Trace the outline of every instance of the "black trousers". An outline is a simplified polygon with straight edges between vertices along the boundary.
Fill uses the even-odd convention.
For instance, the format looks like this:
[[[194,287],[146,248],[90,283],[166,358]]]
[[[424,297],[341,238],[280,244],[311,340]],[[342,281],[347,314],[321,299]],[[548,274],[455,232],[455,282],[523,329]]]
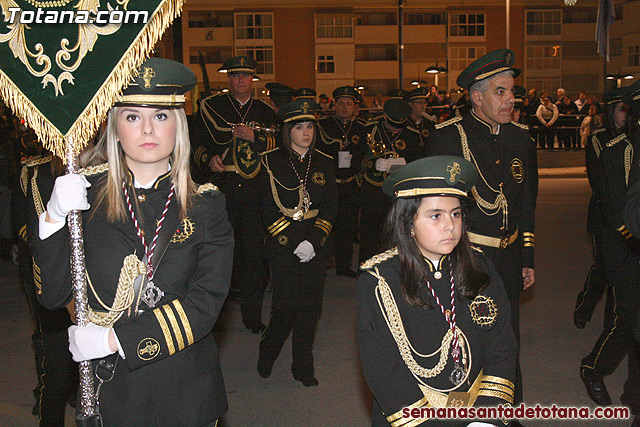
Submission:
[[[554,147],[554,140],[556,132],[555,126],[547,127],[541,124],[540,131],[540,144],[542,148],[553,149]]]
[[[574,316],[575,318],[590,321],[595,308],[605,292],[607,285],[606,271],[604,264],[602,242],[602,232],[597,232],[592,234],[593,255],[594,262],[589,271],[583,288],[577,297]]]
[[[632,350],[635,344],[634,333],[635,321],[640,305],[640,288],[637,284],[609,286],[607,290],[607,296],[605,308],[605,318],[603,330],[592,350],[582,361],[581,370],[586,378],[599,379],[614,372],[617,367],[628,351]],[[639,389],[636,395],[640,395]]]
[[[380,252],[380,242],[385,220],[392,203],[391,198],[382,192],[382,188],[372,185],[365,181],[362,188],[361,230],[361,244],[359,256],[359,263],[364,262]]]
[[[260,204],[260,195],[255,181],[242,178],[237,173],[229,172],[223,172],[218,182],[221,190],[225,194],[229,219],[234,231],[235,245],[231,287],[241,291],[241,307],[242,319],[245,326],[250,327],[261,320],[262,305],[264,294],[268,281],[268,269],[264,254],[264,245],[265,231],[261,221]]]
[[[35,300],[35,284],[26,282],[25,288],[36,327],[32,335],[32,339],[35,355],[36,370],[38,377],[38,383],[35,390],[36,397],[39,401],[39,427],[53,427],[64,426],[65,411],[67,400],[75,394],[78,384],[78,366],[73,360],[68,348],[69,344],[67,330],[72,323],[67,309],[47,310]]]
[[[355,180],[347,183],[337,185],[338,191],[338,211],[336,221],[334,225],[334,254],[336,265],[336,270],[346,270],[351,269],[353,254],[353,246],[358,226],[358,210],[360,206],[360,189]]]
[[[314,258],[309,263],[301,263],[295,254],[285,254],[277,259],[270,258],[270,267],[273,285],[271,319],[263,334],[259,349],[260,359],[271,362],[276,360],[290,332],[293,331],[292,344],[292,355],[293,361],[291,369],[295,377],[314,376],[314,365],[312,352],[315,336],[315,330],[321,314],[325,275],[325,267],[324,260]]]
[[[510,245],[506,249],[501,249],[483,246],[479,246],[493,262],[500,277],[504,284],[507,295],[511,308],[511,325],[518,344],[518,351],[516,361],[516,368],[514,402],[515,406],[523,401],[523,386],[521,369],[520,364],[520,295],[523,289],[522,264],[522,252],[523,242],[522,233],[519,233],[518,238]]]

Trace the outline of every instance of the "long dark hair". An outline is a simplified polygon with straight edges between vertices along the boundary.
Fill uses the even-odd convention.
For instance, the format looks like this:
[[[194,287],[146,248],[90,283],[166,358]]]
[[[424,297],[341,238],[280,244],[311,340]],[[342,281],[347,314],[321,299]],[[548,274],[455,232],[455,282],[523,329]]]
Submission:
[[[607,104],[605,105],[604,120],[603,126],[615,135],[618,135],[624,133],[628,133],[630,126],[631,117],[628,115],[626,125],[622,128],[618,128],[615,126],[614,117],[616,107],[623,102],[616,102],[618,103]],[[628,109],[626,113],[628,114]]]
[[[281,134],[282,144],[285,150],[290,157],[294,157],[294,153],[292,148],[291,135],[291,131],[296,124],[303,122],[312,122],[314,126],[314,131],[313,140],[309,148],[309,153],[312,153],[315,147],[318,136],[319,131],[317,122],[315,120],[307,119],[285,123],[282,129]]]
[[[415,306],[425,306],[431,308],[430,304],[418,297],[418,290],[426,278],[429,267],[411,234],[415,217],[423,198],[396,198],[387,216],[383,233],[383,249],[388,250],[397,247],[401,266],[401,281],[400,286],[408,303]],[[473,254],[465,229],[467,205],[461,199],[462,209],[462,222],[463,232],[460,241],[449,256],[456,290],[458,295],[471,300],[477,296],[479,292],[489,284],[490,278],[488,274],[479,268]]]

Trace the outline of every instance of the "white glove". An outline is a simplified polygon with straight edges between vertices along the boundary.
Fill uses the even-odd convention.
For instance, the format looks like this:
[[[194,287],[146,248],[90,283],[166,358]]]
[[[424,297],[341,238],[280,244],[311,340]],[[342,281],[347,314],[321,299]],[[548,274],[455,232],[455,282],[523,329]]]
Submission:
[[[75,362],[80,362],[104,357],[114,353],[109,346],[109,334],[111,328],[96,325],[88,322],[87,326],[81,327],[73,325],[68,328],[69,345],[69,349]]]
[[[375,167],[376,170],[381,172],[385,172],[388,170],[389,166],[389,159],[381,158],[380,158],[376,160]]]
[[[73,174],[67,174],[61,176],[56,179],[50,200],[47,204],[47,212],[52,220],[58,222],[65,221],[69,213],[73,210],[86,210],[90,208],[87,198],[87,188],[91,185],[83,175]]]
[[[300,262],[306,263],[310,261],[316,254],[314,250],[313,245],[307,240],[303,240],[297,247],[294,251],[294,254],[300,258]]]

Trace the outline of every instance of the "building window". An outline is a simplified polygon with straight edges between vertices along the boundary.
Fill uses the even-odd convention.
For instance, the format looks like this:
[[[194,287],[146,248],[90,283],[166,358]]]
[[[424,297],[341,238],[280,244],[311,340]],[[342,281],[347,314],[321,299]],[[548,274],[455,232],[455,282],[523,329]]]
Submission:
[[[236,48],[236,54],[239,56],[247,56],[256,60],[257,64],[256,73],[259,75],[273,75],[274,71],[273,46],[243,46]]]
[[[233,27],[233,13],[229,11],[201,11],[196,10],[188,12],[188,24],[189,28],[216,27]]]
[[[423,12],[406,12],[404,19],[404,23],[408,25],[445,25],[445,12],[437,12],[433,13]]]
[[[397,25],[397,12],[371,12],[369,13],[360,13],[356,18],[356,25],[369,26],[394,25]]]
[[[562,10],[530,10],[526,12],[526,36],[552,36],[561,35]]]
[[[555,95],[557,88],[561,87],[561,78],[528,78],[526,82],[526,87],[529,88],[536,89],[538,93],[545,92],[553,96]],[[583,88],[579,90],[585,90]]]
[[[397,60],[397,45],[386,45],[356,45],[355,52],[355,61],[393,61]]]
[[[316,38],[353,38],[353,30],[352,15],[317,15],[316,20]]]
[[[449,24],[449,37],[485,37],[485,14],[451,14]]]
[[[259,14],[257,13],[237,13],[235,16],[235,25],[236,39],[240,40],[251,39],[273,39],[273,13],[267,13]]]
[[[533,45],[531,46],[526,46],[526,55],[525,68],[527,71],[534,70],[560,70],[561,66],[562,53],[560,46]]]
[[[632,67],[636,67],[640,65],[640,48],[639,44],[634,46],[629,46],[628,51],[629,55],[628,56],[628,66]]]
[[[317,65],[318,73],[326,74],[330,74],[335,73],[335,63],[333,55],[318,55],[318,63]]]
[[[486,53],[486,47],[451,47],[449,55],[449,66],[450,70],[463,70],[474,61],[482,56]]]
[[[206,64],[220,64],[232,57],[232,47],[219,47],[205,46],[201,47],[193,46],[189,46],[189,64],[200,64],[199,52],[202,54]]]

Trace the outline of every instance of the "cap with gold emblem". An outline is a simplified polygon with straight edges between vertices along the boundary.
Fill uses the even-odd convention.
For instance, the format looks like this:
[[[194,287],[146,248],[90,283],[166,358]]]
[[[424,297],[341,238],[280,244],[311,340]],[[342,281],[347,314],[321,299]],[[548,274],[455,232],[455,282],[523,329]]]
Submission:
[[[257,62],[252,58],[245,56],[237,56],[228,59],[223,63],[222,67],[219,68],[218,71],[223,72],[230,74],[239,73],[255,73],[257,66]]]
[[[433,156],[420,159],[401,167],[387,177],[382,186],[383,192],[390,196],[398,198],[407,198],[429,196],[452,196],[466,199],[478,177],[477,169],[474,164],[460,157],[452,156]]]
[[[295,90],[293,96],[297,99],[310,99],[315,100],[316,95],[316,91],[312,89],[308,88],[300,88]]]
[[[353,99],[354,102],[358,102],[360,98],[360,95],[356,88],[352,86],[344,86],[337,88],[333,91],[332,95],[335,101],[341,97],[347,97]]]
[[[427,99],[429,95],[429,89],[425,87],[420,87],[410,91],[407,95],[407,99],[410,101],[417,99]]]
[[[315,112],[320,110],[320,106],[315,101],[307,99],[296,99],[296,100],[280,108],[277,114],[279,119],[284,123],[307,121],[316,121]]]
[[[500,49],[491,52],[479,58],[462,71],[457,80],[457,84],[461,87],[468,89],[477,82],[483,80],[501,72],[510,70],[514,72],[514,77],[519,76],[522,70],[512,67],[515,61],[515,53],[509,49]]]
[[[391,123],[396,125],[400,125],[404,124],[411,113],[411,108],[408,104],[404,99],[390,99],[384,102],[383,109],[385,114],[387,118]]]
[[[603,103],[606,105],[616,104],[624,101],[625,96],[628,95],[630,87],[621,87],[619,88],[615,88],[603,95]]]
[[[387,97],[389,97],[389,99],[405,99],[407,95],[407,91],[406,91],[402,89],[393,89],[387,92]]]
[[[182,107],[185,102],[184,94],[193,88],[196,84],[196,76],[188,67],[178,62],[161,58],[152,57],[146,60],[138,71],[138,75],[123,92],[116,102],[116,106],[128,105],[170,107]]]
[[[268,97],[277,96],[293,96],[294,89],[290,87],[280,83],[272,82],[274,83],[265,83],[265,87],[268,91]]]
[[[514,86],[514,93],[515,103],[518,104],[523,102],[525,95],[526,97],[527,92],[526,88],[525,88],[521,86]]]
[[[630,86],[628,88],[627,95],[624,101],[628,104],[636,103],[640,103],[640,80],[638,80]]]

